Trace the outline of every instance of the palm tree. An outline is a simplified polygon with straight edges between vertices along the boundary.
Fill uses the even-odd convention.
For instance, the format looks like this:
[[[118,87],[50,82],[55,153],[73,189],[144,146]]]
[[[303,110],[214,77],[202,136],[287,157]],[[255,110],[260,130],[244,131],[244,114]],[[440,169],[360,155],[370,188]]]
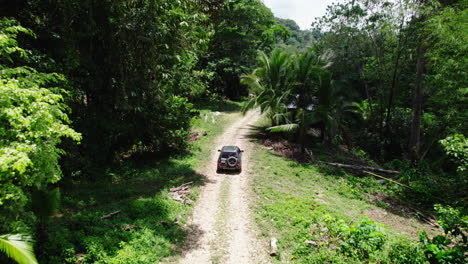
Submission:
[[[17,234],[13,235],[0,235],[0,251],[4,252],[8,257],[14,260],[20,264],[34,264],[38,263],[34,254],[32,244],[30,238],[26,236],[22,236]]]
[[[258,58],[260,66],[254,70],[252,74],[241,76],[241,82],[249,86],[252,93],[254,93],[256,96],[250,99],[242,108],[243,113],[250,109],[259,107],[261,112],[266,114],[271,120],[273,125],[277,125],[286,123],[290,120],[290,116],[287,111],[287,103],[293,83],[291,67],[292,61],[290,55],[275,48],[270,57],[260,50]]]
[[[306,130],[313,124],[322,124],[322,135],[328,140],[334,138],[338,131],[344,131],[343,122],[343,114],[349,109],[349,105],[345,103],[339,87],[333,83],[331,73],[326,70],[331,64],[331,54],[326,52],[321,54],[316,48],[312,47],[304,53],[298,56],[293,56],[275,49],[269,56],[262,52],[259,53],[260,67],[254,70],[252,74],[242,76],[242,83],[248,85],[256,97],[250,99],[243,107],[244,114],[248,109],[257,107],[272,120],[272,127],[267,129],[272,132],[281,132],[298,133],[301,150],[304,154]]]
[[[292,113],[294,117],[294,123],[272,126],[269,130],[273,132],[299,132],[299,140],[301,147],[301,152],[305,153],[305,138],[307,128],[313,124],[323,120],[322,116],[325,112],[316,110],[324,109],[321,105],[322,101],[327,98],[321,98],[323,92],[328,90],[331,86],[331,74],[325,70],[330,64],[330,55],[322,56],[315,48],[311,48],[304,53],[296,58],[293,71],[293,85],[290,94],[295,96],[289,96],[290,104],[294,106]]]

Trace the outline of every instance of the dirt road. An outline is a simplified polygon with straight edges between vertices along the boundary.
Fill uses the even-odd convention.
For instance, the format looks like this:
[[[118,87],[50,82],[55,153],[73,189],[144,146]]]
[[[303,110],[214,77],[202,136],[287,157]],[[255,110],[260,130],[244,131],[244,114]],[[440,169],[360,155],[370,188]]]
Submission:
[[[249,211],[249,193],[250,187],[249,162],[252,146],[247,137],[249,127],[261,116],[256,112],[249,112],[228,128],[224,134],[217,139],[216,144],[212,146],[211,162],[197,172],[206,176],[206,184],[202,187],[200,196],[194,209],[193,217],[188,221],[190,232],[179,263],[188,264],[219,263],[256,263],[267,263],[268,246],[265,241],[259,241],[256,237]],[[243,155],[243,171],[239,174],[230,174],[216,173],[217,150],[224,145],[236,145],[245,151]]]

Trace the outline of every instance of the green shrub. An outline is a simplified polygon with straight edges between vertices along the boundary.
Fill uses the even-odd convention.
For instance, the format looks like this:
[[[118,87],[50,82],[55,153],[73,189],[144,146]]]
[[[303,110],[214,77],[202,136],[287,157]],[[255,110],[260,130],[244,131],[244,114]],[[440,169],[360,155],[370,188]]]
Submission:
[[[440,143],[443,147],[447,155],[451,156],[454,161],[458,164],[457,171],[460,172],[466,171],[468,164],[468,139],[462,134],[456,134],[448,136],[444,139],[440,140]]]
[[[358,225],[354,225],[345,230],[346,234],[343,238],[341,245],[341,250],[347,255],[356,257],[359,259],[368,259],[374,254],[381,250],[387,241],[387,236],[384,231],[381,225],[372,221],[368,219],[363,219]]]
[[[439,264],[449,264],[447,263],[459,264],[466,263],[466,252],[468,252],[468,239],[467,235],[468,221],[468,216],[462,214],[459,210],[449,207],[450,206],[435,205],[435,209],[439,217],[438,222],[444,231],[444,235],[438,235],[430,239],[424,231],[420,236],[421,242],[425,248],[425,254],[430,263]]]
[[[421,245],[405,239],[406,240],[399,240],[391,244],[388,255],[390,262],[396,264],[420,264],[427,263],[423,248]]]
[[[22,27],[14,20],[4,18],[0,20],[0,187],[0,231],[11,232],[12,227],[10,223],[16,221],[19,214],[24,213],[23,209],[29,198],[29,189],[33,186],[45,185],[59,181],[63,175],[59,165],[59,158],[65,152],[58,147],[62,138],[67,137],[77,141],[82,137],[70,127],[67,112],[68,108],[63,102],[62,89],[56,86],[64,87],[66,80],[63,75],[52,73],[41,73],[30,67],[22,66],[27,64],[29,53],[18,46],[17,40],[18,34],[23,33],[32,35],[32,32]]]

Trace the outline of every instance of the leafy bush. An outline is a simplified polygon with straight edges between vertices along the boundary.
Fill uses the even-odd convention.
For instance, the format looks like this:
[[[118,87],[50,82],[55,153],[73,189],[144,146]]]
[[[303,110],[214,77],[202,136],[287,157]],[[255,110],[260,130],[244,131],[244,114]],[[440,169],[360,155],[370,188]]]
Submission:
[[[32,68],[18,65],[26,63],[28,59],[28,52],[18,46],[16,39],[19,33],[32,34],[32,32],[20,26],[14,20],[3,18],[0,22],[0,175],[0,198],[1,212],[0,231],[11,231],[9,225],[22,210],[28,199],[28,193],[31,186],[58,182],[62,176],[58,162],[60,157],[64,152],[58,147],[63,137],[69,137],[76,141],[80,140],[80,134],[69,127],[69,121],[66,113],[68,108],[63,102],[60,88],[53,85],[63,86],[66,81],[62,75],[51,73],[41,73]]]
[[[406,240],[399,240],[390,245],[388,256],[391,262],[395,264],[420,264],[427,263],[423,248],[421,245],[405,239]]]
[[[457,170],[459,172],[463,172],[467,170],[468,164],[468,139],[462,134],[456,134],[447,137],[444,139],[440,140],[440,143],[443,147],[447,155],[451,156],[458,165]]]
[[[412,264],[427,263],[426,257],[424,253],[424,248],[421,244],[402,238],[395,239],[395,238],[390,239],[385,232],[382,225],[366,218],[362,219],[358,224],[352,225],[348,225],[342,220],[329,215],[324,215],[316,219],[316,224],[312,225],[312,237],[307,238],[317,242],[315,248],[308,246],[299,246],[295,253],[302,258],[307,259],[309,263],[322,263],[331,260],[335,263],[379,263]]]
[[[435,205],[435,210],[437,211],[439,218],[438,222],[444,231],[444,235],[438,235],[430,239],[424,231],[420,236],[420,239],[425,248],[425,253],[430,263],[438,264],[453,263],[466,263],[466,252],[468,252],[468,238],[467,234],[468,222],[468,216],[462,214],[459,210],[449,207],[450,206]]]
[[[375,254],[376,252],[381,251],[384,245],[387,241],[387,236],[383,230],[382,226],[368,219],[366,219],[361,221],[358,225],[354,225],[348,228],[347,229],[341,245],[341,249],[344,253],[348,255],[357,257],[359,259],[369,259],[371,255]]]

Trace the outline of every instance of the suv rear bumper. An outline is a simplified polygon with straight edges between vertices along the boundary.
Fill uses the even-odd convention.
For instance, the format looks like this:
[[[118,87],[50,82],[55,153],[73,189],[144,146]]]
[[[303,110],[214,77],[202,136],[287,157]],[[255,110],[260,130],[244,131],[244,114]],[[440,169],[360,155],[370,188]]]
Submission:
[[[219,166],[218,165],[217,170],[241,170],[241,167],[236,167],[238,166],[233,167],[227,166]]]

